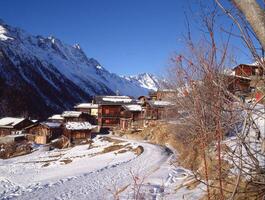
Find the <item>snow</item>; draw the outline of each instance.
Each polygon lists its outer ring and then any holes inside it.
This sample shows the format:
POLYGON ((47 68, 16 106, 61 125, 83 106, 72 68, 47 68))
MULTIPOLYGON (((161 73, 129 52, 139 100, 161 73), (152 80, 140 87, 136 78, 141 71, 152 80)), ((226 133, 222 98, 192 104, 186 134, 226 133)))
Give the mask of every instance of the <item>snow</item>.
POLYGON ((122 77, 131 82, 149 90, 157 91, 160 87, 160 84, 158 78, 151 74, 145 73, 141 74, 132 76, 122 76, 122 77))
POLYGON ((225 159, 234 166, 231 170, 232 173, 236 174, 240 171, 244 177, 249 179, 249 175, 255 173, 252 169, 254 167, 253 160, 253 155, 257 160, 258 165, 263 169, 265 165, 265 156, 262 150, 262 142, 264 142, 265 136, 265 106, 260 104, 256 104, 254 108, 252 115, 254 121, 258 128, 251 127, 247 135, 244 135, 244 139, 247 143, 246 146, 242 145, 242 151, 239 147, 241 144, 240 139, 242 132, 237 136, 230 137, 223 142, 225 144, 231 149, 231 152, 224 155, 225 159), (240 162, 242 161, 242 169, 240 170, 237 167, 241 165, 240 162))
POLYGON ((102 98, 103 101, 114 102, 118 102, 129 103, 133 101, 134 100, 127 96, 106 96, 102 98))
POLYGON ((24 118, 18 118, 10 117, 6 117, 1 119, 0 120, 0 126, 12 126, 10 127, 14 126, 19 123, 23 121, 24 120, 26 119, 24 118))
POLYGON ((120 195, 120 199, 132 199, 133 191, 132 177, 131 172, 140 179, 145 177, 141 191, 147 199, 176 199, 180 198, 191 199, 198 199, 204 194, 201 186, 191 190, 184 187, 176 191, 176 185, 180 185, 186 182, 191 173, 187 170, 170 164, 175 155, 169 154, 163 147, 147 143, 117 138, 111 138, 122 140, 118 145, 123 145, 123 150, 128 147, 135 148, 140 145, 144 148, 143 153, 138 156, 131 151, 127 151, 123 153, 116 153, 119 151, 113 151, 106 153, 102 153, 102 150, 115 144, 97 137, 96 137, 91 148, 87 145, 82 145, 67 149, 47 151, 47 147, 41 146, 32 153, 27 155, 0 161, 0 199, 18 199, 22 200, 35 199, 69 199, 73 200, 88 199, 113 199, 113 194, 118 190, 128 186, 120 195), (65 160, 72 160, 67 165, 65 160))
POLYGON ((75 111, 64 111, 62 115, 60 116, 65 117, 79 117, 82 113, 83 112, 75 111))
POLYGON ((92 126, 89 122, 67 122, 65 125, 66 129, 71 130, 90 130, 94 128, 96 128, 96 126, 92 126))
POLYGON ((11 39, 9 40, 13 40, 13 38, 7 36, 6 33, 7 35, 7 30, 2 26, 0 24, 0 40, 5 41, 11 39))
POLYGON ((98 108, 98 104, 88 103, 83 103, 76 105, 75 108, 98 108))
MULTIPOLYGON (((87 57, 80 47, 76 45, 68 45, 53 37, 46 38, 41 36, 33 36, 20 29, 9 26, 5 26, 6 28, 1 27, 0 35, 2 39, 7 39, 5 33, 6 31, 10 37, 19 39, 8 42, 2 42, 1 45, 4 49, 10 49, 6 53, 20 71, 21 74, 25 80, 35 87, 38 92, 45 100, 45 93, 38 86, 35 80, 32 79, 31 74, 26 71, 21 65, 22 62, 31 63, 32 67, 28 70, 38 71, 38 73, 42 78, 46 80, 59 92, 62 90, 61 84, 68 82, 80 88, 85 93, 91 96, 101 94, 112 94, 118 91, 123 95, 130 95, 135 97, 148 94, 149 90, 146 88, 140 86, 139 84, 133 83, 115 74, 108 71, 102 66, 95 59, 87 57), (54 79, 55 76, 58 79, 54 79)), ((79 94, 81 93, 76 90, 72 90, 73 95, 81 101, 85 100, 84 96, 79 94)))
POLYGON ((63 120, 64 118, 60 115, 62 114, 54 114, 56 115, 53 115, 47 119, 51 120, 63 120))
POLYGON ((142 107, 140 105, 134 104, 136 105, 124 105, 125 108, 130 111, 142 111, 142 107))
POLYGON ((40 124, 45 125, 52 128, 58 128, 63 124, 56 122, 43 122, 40 124))
POLYGON ((98 65, 95 67, 100 70, 104 69, 101 67, 103 66, 98 65))
POLYGON ((173 105, 171 102, 167 101, 151 101, 152 104, 156 106, 168 106, 173 105))

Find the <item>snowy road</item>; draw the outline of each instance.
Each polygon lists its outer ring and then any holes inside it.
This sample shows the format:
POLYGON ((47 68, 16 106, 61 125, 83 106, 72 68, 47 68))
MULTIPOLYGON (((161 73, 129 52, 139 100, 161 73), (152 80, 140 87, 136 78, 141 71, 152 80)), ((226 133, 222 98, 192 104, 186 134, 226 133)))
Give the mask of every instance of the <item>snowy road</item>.
MULTIPOLYGON (((42 155, 48 153, 44 151, 38 151, 29 155, 7 160, 0 160, 0 199, 20 199, 24 200, 33 199, 74 199, 78 200, 85 199, 114 199, 114 194, 120 191, 119 196, 123 199, 132 199, 132 173, 139 178, 139 182, 145 176, 143 188, 147 186, 147 191, 149 186, 153 189, 153 184, 156 184, 157 190, 161 189, 163 183, 170 184, 174 177, 171 175, 177 172, 176 170, 172 173, 172 166, 168 163, 172 157, 164 147, 143 142, 138 142, 124 139, 122 144, 129 145, 136 147, 140 145, 144 148, 143 153, 138 156, 131 152, 119 154, 111 152, 94 156, 85 156, 84 152, 94 153, 97 152, 97 148, 88 150, 85 145, 78 146, 64 152, 60 152, 60 159, 55 161, 53 157, 57 156, 58 153, 47 156, 53 159, 49 167, 44 167, 38 163, 30 164, 23 164, 21 160, 29 162, 37 158, 48 159, 42 155), (62 159, 74 158, 71 164, 61 165, 62 159)), ((98 150, 102 150, 102 148, 110 144, 101 141, 97 143, 98 145, 98 150)), ((183 190, 180 194, 192 193, 192 191, 183 190)), ((152 195, 149 195, 148 199, 154 199, 152 195)), ((190 199, 197 197, 193 195, 190 199)))

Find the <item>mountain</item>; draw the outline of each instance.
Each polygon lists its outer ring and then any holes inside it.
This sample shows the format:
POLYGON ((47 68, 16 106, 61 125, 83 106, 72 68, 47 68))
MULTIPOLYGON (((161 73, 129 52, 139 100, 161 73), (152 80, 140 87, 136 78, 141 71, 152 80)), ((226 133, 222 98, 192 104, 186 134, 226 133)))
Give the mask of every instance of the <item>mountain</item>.
POLYGON ((122 95, 140 96, 148 93, 148 89, 132 81, 128 80, 106 70, 98 61, 93 58, 88 58, 82 49, 79 45, 70 45, 66 44, 54 37, 33 36, 21 29, 10 26, 0 20, 0 116, 6 115, 15 116, 23 114, 35 117, 46 117, 53 113, 59 112, 71 108, 75 103, 88 101, 94 95, 107 95, 116 94, 117 90, 122 95))
POLYGON ((129 81, 133 84, 138 85, 140 87, 146 88, 146 89, 155 91, 163 87, 163 81, 162 81, 155 76, 151 74, 147 73, 142 73, 142 74, 130 76, 123 76, 121 77, 129 81))

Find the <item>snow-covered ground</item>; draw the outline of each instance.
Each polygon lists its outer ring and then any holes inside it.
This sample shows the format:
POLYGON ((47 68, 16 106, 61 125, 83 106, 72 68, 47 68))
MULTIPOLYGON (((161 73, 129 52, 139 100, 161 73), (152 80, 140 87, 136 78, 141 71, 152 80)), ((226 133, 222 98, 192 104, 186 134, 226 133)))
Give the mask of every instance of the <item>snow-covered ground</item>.
POLYGON ((36 151, 27 155, 6 160, 0 160, 0 199, 86 199, 113 199, 116 194, 122 199, 133 199, 134 192, 135 187, 133 183, 133 177, 139 182, 144 179, 139 192, 147 199, 183 199, 196 199, 203 194, 201 184, 193 189, 188 189, 184 187, 175 190, 186 181, 191 179, 191 175, 189 171, 171 164, 176 157, 163 147, 147 143, 111 137, 111 140, 99 136, 94 139, 94 143, 89 148, 89 144, 76 146, 75 147, 62 150, 54 150, 48 151, 47 147, 43 146, 38 147, 36 151), (144 150, 140 155, 134 152, 137 146, 142 146, 144 150), (111 146, 117 148, 110 149, 111 146))

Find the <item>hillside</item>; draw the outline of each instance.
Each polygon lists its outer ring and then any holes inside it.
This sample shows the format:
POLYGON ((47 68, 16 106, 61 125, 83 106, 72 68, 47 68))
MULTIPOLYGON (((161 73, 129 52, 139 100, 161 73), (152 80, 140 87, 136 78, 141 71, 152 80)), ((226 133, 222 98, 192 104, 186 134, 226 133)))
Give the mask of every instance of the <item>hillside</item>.
POLYGON ((28 115, 34 117, 47 117, 49 114, 59 112, 66 109, 70 109, 75 103, 88 101, 94 95, 114 94, 118 92, 123 95, 138 96, 143 95, 148 93, 149 89, 134 81, 128 80, 106 70, 96 59, 87 57, 82 48, 78 45, 68 45, 56 38, 52 37, 34 36, 21 29, 10 26, 0 19, 0 116, 7 115, 13 116, 22 115, 28 115))

